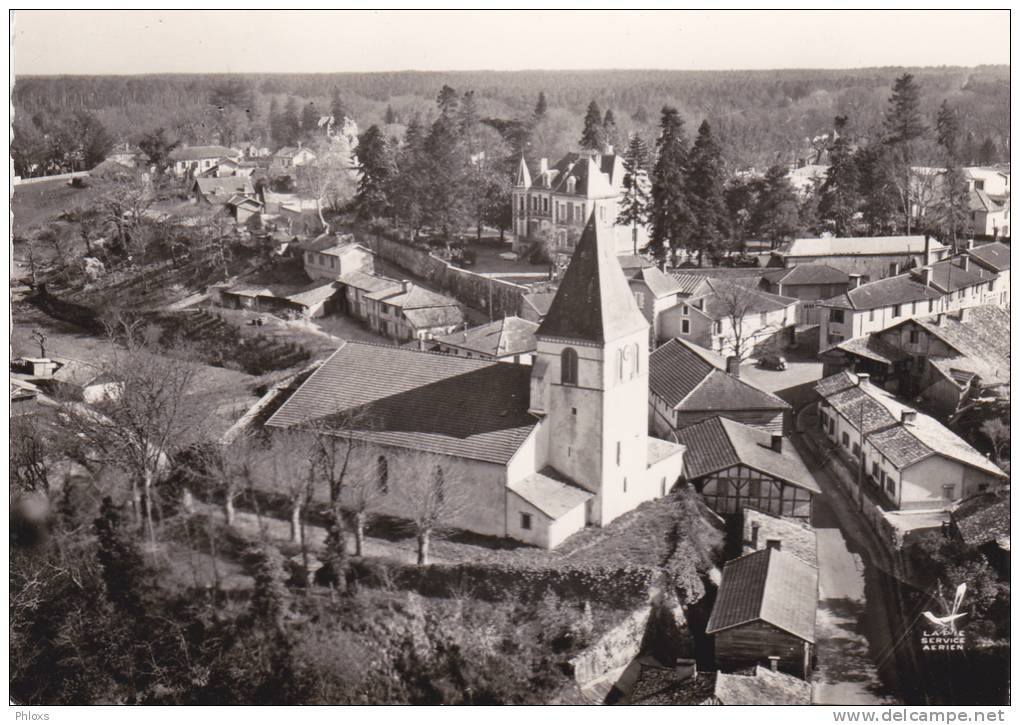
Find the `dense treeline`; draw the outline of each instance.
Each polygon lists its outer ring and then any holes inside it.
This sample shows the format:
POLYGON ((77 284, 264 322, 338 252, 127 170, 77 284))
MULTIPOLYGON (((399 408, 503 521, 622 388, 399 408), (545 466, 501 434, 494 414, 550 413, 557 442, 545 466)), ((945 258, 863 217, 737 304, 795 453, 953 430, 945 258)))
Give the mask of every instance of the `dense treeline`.
MULTIPOLYGON (((832 119, 839 114, 851 117, 860 133, 867 134, 878 130, 894 80, 904 69, 882 68, 852 70, 702 71, 583 71, 463 72, 243 75, 167 75, 100 77, 29 77, 18 80, 12 96, 16 111, 29 118, 67 116, 81 109, 94 113, 116 140, 130 141, 139 131, 164 125, 185 142, 207 141, 216 130, 216 91, 229 83, 244 87, 249 98, 243 109, 250 126, 245 132, 269 140, 270 108, 274 101, 282 109, 291 97, 299 110, 309 104, 326 112, 336 91, 363 128, 377 123, 388 135, 401 134, 417 112, 426 123, 435 117, 434 91, 444 85, 474 89, 481 118, 521 119, 531 113, 539 91, 545 94, 550 123, 537 151, 551 157, 575 145, 583 114, 592 99, 612 110, 621 139, 635 132, 654 139, 659 109, 666 105, 677 108, 679 116, 692 129, 707 118, 725 150, 727 161, 735 166, 789 163, 801 156, 807 140, 832 130, 832 119)), ((929 68, 910 70, 924 90, 919 102, 924 114, 933 118, 943 100, 967 113, 961 115, 961 136, 974 152, 989 140, 995 151, 995 160, 1007 160, 1009 147, 1009 72, 1005 67, 929 68)))

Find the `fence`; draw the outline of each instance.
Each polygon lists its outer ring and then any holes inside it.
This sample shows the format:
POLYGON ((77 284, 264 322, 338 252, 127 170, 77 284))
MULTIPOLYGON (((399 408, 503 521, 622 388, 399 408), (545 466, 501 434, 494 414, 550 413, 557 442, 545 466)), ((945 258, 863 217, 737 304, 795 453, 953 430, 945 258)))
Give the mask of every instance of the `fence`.
POLYGON ((387 232, 374 229, 370 231, 359 230, 358 236, 368 240, 368 244, 379 257, 429 282, 455 298, 466 306, 484 311, 493 319, 519 314, 520 296, 529 291, 528 287, 459 268, 427 251, 416 248, 387 232))
POLYGON ((68 180, 90 176, 88 171, 81 171, 46 176, 22 178, 24 177, 14 176, 12 180, 12 185, 15 186, 27 185, 49 181, 60 180, 68 180))

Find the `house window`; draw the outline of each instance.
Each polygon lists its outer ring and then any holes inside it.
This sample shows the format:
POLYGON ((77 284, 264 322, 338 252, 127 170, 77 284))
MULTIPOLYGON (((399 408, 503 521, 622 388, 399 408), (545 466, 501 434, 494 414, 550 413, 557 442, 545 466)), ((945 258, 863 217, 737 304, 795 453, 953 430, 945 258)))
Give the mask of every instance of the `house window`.
POLYGON ((993 280, 988 283, 988 291, 993 293, 994 289, 995 280, 993 280))
POLYGON ((682 303, 681 308, 681 313, 684 317, 689 315, 689 310, 688 305, 682 303))
POLYGON ((688 334, 690 331, 690 321, 684 318, 681 322, 681 332, 684 334, 688 334))
POLYGON ((575 193, 576 187, 576 180, 573 176, 567 179, 567 193, 571 193, 571 194, 575 193))
POLYGON ((378 483, 379 489, 382 494, 388 493, 388 462, 386 458, 380 455, 377 460, 377 467, 378 483))
POLYGON ((623 482, 623 492, 627 493, 627 479, 628 478, 624 477, 623 482))
POLYGON ((722 321, 720 320, 721 321, 716 321, 714 324, 714 330, 715 334, 722 334, 722 321))
POLYGON ((869 322, 874 322, 875 318, 875 313, 874 309, 870 310, 869 311, 869 322))
POLYGON ((910 330, 909 335, 909 342, 912 344, 917 344, 919 341, 919 334, 917 330, 910 330))
POLYGON ((885 476, 885 485, 886 491, 890 494, 895 494, 895 479, 891 476, 885 476))
POLYGON ((526 513, 522 512, 520 515, 520 528, 523 530, 532 530, 532 516, 530 513, 526 513))
POLYGON ((928 311, 929 313, 934 312, 935 305, 935 301, 930 299, 928 302, 928 311))
POLYGON ((619 440, 616 445, 616 465, 620 467, 621 461, 621 452, 622 445, 619 440))
POLYGON ((895 318, 900 316, 901 314, 901 305, 898 304, 893 306, 892 317, 895 318))
POLYGON ((760 325, 765 326, 767 323, 767 314, 766 312, 762 312, 761 314, 760 312, 760 325))
POLYGON ((889 268, 889 276, 895 276, 898 272, 898 263, 890 263, 889 268))
POLYGON ((542 203, 543 201, 543 212, 548 213, 549 211, 549 199, 547 198, 543 198, 542 203))
POLYGON ((644 308, 644 294, 641 292, 634 292, 634 298, 637 304, 640 308, 644 308))
POLYGON ((947 484, 942 486, 943 496, 944 499, 951 500, 955 499, 955 484, 947 484))
POLYGON ((847 432, 843 432, 842 435, 842 443, 843 447, 848 448, 849 446, 849 437, 847 432))
POLYGON ((661 480, 661 495, 664 496, 666 495, 666 478, 664 475, 661 480))
POLYGON ((577 385, 578 379, 578 359, 576 351, 571 348, 565 348, 561 354, 561 383, 567 385, 577 385))
POLYGON ((854 442, 852 446, 852 454, 855 458, 860 456, 860 447, 858 443, 854 442))
POLYGON ((845 323, 844 322, 844 311, 841 309, 831 309, 830 312, 830 321, 841 324, 845 323))
POLYGON ((879 466, 878 462, 872 462, 872 477, 877 481, 879 478, 879 466))

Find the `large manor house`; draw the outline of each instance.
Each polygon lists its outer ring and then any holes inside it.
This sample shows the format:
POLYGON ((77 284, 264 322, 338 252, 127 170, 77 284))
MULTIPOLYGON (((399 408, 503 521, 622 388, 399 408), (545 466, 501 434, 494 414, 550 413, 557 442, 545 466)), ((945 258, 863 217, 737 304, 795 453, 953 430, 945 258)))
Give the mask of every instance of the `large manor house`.
MULTIPOLYGON (((487 535, 510 538, 550 548, 587 525, 604 525, 643 502, 667 494, 682 474, 684 446, 648 436, 649 323, 639 309, 619 263, 609 230, 589 206, 589 217, 550 309, 535 334, 537 349, 532 366, 467 358, 353 342, 344 343, 267 421, 269 427, 298 429, 342 419, 349 422, 334 432, 360 441, 354 455, 367 456, 378 471, 382 513, 407 518, 413 497, 400 493, 408 482, 389 473, 398 469, 460 486, 467 502, 447 525, 487 535)), ((598 169, 594 157, 579 157, 589 170, 598 169)))

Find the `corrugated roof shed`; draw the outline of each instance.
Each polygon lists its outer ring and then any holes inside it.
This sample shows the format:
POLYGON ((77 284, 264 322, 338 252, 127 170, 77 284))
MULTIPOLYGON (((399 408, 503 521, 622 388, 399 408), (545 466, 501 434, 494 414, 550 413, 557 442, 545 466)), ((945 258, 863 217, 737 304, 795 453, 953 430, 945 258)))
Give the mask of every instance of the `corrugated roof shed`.
POLYGON ((818 570, 796 557, 776 549, 768 548, 729 561, 725 565, 717 596, 705 633, 714 634, 727 629, 755 621, 764 621, 810 643, 815 643, 815 620, 818 590, 818 570))

